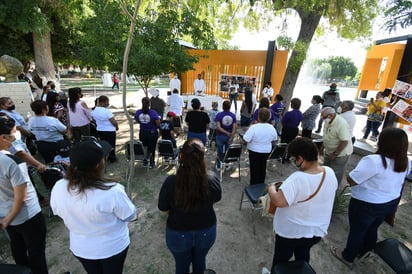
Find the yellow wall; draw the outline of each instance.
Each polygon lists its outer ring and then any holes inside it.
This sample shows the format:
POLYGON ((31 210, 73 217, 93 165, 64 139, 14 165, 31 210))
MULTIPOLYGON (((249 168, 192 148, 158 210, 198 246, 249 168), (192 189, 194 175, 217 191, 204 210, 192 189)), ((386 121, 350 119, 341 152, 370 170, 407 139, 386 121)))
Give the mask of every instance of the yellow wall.
POLYGON ((358 90, 356 97, 358 97, 360 90, 375 90, 382 91, 386 88, 392 88, 397 78, 397 76, 400 66, 402 60, 403 54, 405 48, 405 44, 392 43, 390 44, 386 44, 373 46, 368 52, 366 58, 359 83, 358 90), (385 69, 382 74, 380 73, 381 65, 383 58, 387 58, 387 61, 385 69))
MULTIPOLYGON (((217 95, 223 98, 228 98, 228 92, 219 92, 220 88, 219 83, 221 74, 244 76, 256 76, 257 78, 255 93, 258 99, 260 97, 260 93, 263 88, 264 74, 264 69, 266 62, 266 57, 267 51, 219 50, 189 50, 190 54, 201 56, 198 63, 194 65, 195 70, 188 71, 181 75, 182 89, 182 94, 194 94, 194 88, 193 83, 199 73, 201 73, 202 77, 205 81, 207 95, 217 95)), ((273 89, 275 90, 275 94, 279 93, 286 70, 287 60, 288 55, 287 51, 282 51, 276 50, 274 56, 271 80, 273 89)))

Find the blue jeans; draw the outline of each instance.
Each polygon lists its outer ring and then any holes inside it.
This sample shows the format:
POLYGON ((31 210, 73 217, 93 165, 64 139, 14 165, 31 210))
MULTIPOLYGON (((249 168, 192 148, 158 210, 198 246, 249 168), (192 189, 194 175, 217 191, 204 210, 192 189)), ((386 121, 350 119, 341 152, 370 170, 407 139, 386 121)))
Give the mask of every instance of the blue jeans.
POLYGON ((128 246, 123 251, 108 258, 100 259, 86 259, 79 257, 75 256, 81 263, 88 274, 123 274, 123 268, 126 257, 128 250, 128 246))
POLYGON ((187 139, 190 139, 195 138, 199 139, 204 143, 202 144, 206 145, 206 132, 200 133, 191 132, 189 131, 187 135, 187 139))
POLYGON ((378 137, 379 133, 378 129, 380 126, 382 122, 378 121, 373 121, 367 120, 365 133, 364 134, 363 138, 367 138, 371 130, 372 132, 372 136, 377 137, 378 137))
POLYGON ((226 150, 228 149, 229 145, 229 136, 228 136, 224 134, 217 134, 216 138, 217 150, 217 154, 220 159, 222 159, 226 150))
POLYGON ((378 228, 387 216, 395 211, 398 204, 399 198, 393 200, 389 202, 381 204, 375 204, 369 203, 352 198, 351 199, 349 205, 349 210, 348 212, 350 229, 345 249, 343 250, 342 255, 348 262, 353 262, 357 255, 361 255, 375 248, 377 239, 377 232, 378 228))
POLYGON ((235 112, 237 112, 237 103, 238 93, 233 93, 235 94, 229 94, 229 99, 231 104, 231 106, 234 102, 235 112))
POLYGON ((192 273, 197 274, 203 273, 206 267, 206 256, 216 239, 216 225, 205 229, 186 231, 178 231, 167 228, 166 231, 166 242, 167 246, 175 258, 176 268, 176 274, 188 274, 190 265, 192 262, 192 273))

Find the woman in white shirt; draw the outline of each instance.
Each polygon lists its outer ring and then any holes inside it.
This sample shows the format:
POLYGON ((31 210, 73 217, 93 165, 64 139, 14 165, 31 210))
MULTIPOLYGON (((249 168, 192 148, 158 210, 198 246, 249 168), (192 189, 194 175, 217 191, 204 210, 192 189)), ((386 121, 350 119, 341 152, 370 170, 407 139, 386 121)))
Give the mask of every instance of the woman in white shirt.
POLYGON ((308 137, 297 138, 290 142, 288 146, 288 153, 291 157, 291 159, 300 170, 293 173, 285 180, 277 192, 273 184, 268 187, 268 191, 272 202, 277 208, 273 221, 273 227, 276 234, 275 247, 272 268, 273 274, 275 265, 288 261, 294 254, 294 259, 309 262, 311 247, 320 241, 327 233, 331 218, 335 194, 338 185, 336 177, 332 169, 326 166, 320 166, 318 162, 318 151, 316 146, 308 137))
POLYGON ((116 139, 116 131, 119 129, 118 124, 114 117, 113 113, 108 109, 109 103, 109 97, 102 95, 96 99, 96 106, 92 112, 92 118, 96 121, 97 131, 100 140, 104 140, 108 142, 113 148, 108 156, 108 160, 112 163, 118 161, 115 153, 116 139))
POLYGON ((377 232, 379 227, 386 217, 394 213, 397 209, 404 180, 410 169, 407 156, 408 148, 408 138, 406 133, 402 129, 396 128, 385 128, 379 136, 377 153, 363 157, 356 167, 347 175, 347 180, 352 189, 352 196, 349 205, 348 215, 350 228, 348 238, 344 249, 337 248, 332 246, 331 251, 334 256, 342 262, 351 268, 355 257, 364 255, 365 253, 374 249, 377 241, 377 232))
POLYGON ((29 119, 29 129, 36 137, 36 142, 37 148, 46 163, 50 163, 53 162, 54 156, 57 154, 58 148, 57 142, 63 140, 66 133, 66 126, 60 122, 56 117, 47 116, 49 110, 48 106, 46 102, 41 100, 37 100, 31 103, 31 108, 35 115, 29 119))
POLYGON ((136 208, 125 193, 124 188, 121 184, 104 179, 103 175, 105 163, 105 154, 112 148, 106 141, 99 142, 92 140, 75 143, 70 152, 70 164, 66 178, 57 182, 52 190, 50 203, 54 213, 62 218, 70 233, 70 250, 82 264, 87 273, 101 274, 106 273, 121 274, 130 242, 128 224, 136 215, 136 208))
POLYGON ((272 142, 276 141, 278 137, 275 129, 272 125, 267 122, 271 116, 271 111, 267 108, 261 108, 258 113, 258 122, 250 127, 243 136, 243 140, 247 143, 247 147, 249 152, 250 170, 250 184, 259 184, 265 182, 266 172, 266 162, 272 148, 272 142))

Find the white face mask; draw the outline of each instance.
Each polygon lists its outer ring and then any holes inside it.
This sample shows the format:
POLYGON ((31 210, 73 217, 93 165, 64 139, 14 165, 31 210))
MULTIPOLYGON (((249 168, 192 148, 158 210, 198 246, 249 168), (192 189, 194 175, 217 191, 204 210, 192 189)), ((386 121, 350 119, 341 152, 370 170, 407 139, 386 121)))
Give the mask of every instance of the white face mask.
POLYGON ((337 109, 337 113, 341 113, 342 111, 342 109, 340 105, 337 109))
POLYGON ((329 118, 325 118, 323 121, 328 124, 330 123, 331 119, 329 118))

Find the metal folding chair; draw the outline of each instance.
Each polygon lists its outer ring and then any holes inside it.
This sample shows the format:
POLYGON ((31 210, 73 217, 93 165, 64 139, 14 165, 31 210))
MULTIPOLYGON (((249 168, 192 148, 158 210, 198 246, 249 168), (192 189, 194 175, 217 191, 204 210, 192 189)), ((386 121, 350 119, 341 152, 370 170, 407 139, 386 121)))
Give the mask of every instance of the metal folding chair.
MULTIPOLYGON (((148 171, 149 170, 149 166, 148 162, 150 158, 151 155, 152 154, 147 152, 147 147, 144 147, 142 142, 139 140, 134 140, 133 143, 134 152, 135 156, 135 162, 138 161, 144 163, 145 159, 147 162, 146 171, 148 171)), ((130 141, 127 141, 124 146, 125 146, 125 150, 126 158, 129 162, 130 160, 130 141)))
POLYGON ((167 160, 168 164, 171 163, 177 166, 178 162, 178 155, 179 151, 178 148, 174 148, 172 141, 161 139, 163 140, 159 140, 157 144, 158 152, 157 164, 159 167, 159 163, 161 160, 162 166, 167 160))
POLYGON ((266 194, 266 189, 267 185, 264 183, 258 183, 260 184, 255 184, 246 186, 242 192, 239 210, 242 210, 242 206, 244 202, 248 202, 250 206, 253 210, 259 210, 263 208, 261 204, 259 202, 259 198, 264 195, 266 194))
MULTIPOLYGON (((269 155, 267 160, 268 164, 267 166, 271 168, 269 169, 274 169, 272 168, 276 167, 276 162, 284 163, 284 160, 286 156, 287 150, 287 143, 279 143, 274 146, 273 146, 272 150, 269 155)), ((277 168, 276 171, 279 170, 281 176, 283 176, 283 172, 282 168, 277 168)))
POLYGON ((222 181, 223 177, 223 173, 226 168, 232 164, 236 162, 237 162, 238 168, 238 173, 239 183, 240 181, 240 160, 242 152, 242 145, 240 144, 231 144, 227 150, 226 151, 222 159, 221 160, 218 156, 216 162, 217 160, 218 165, 220 165, 220 181, 222 181))

